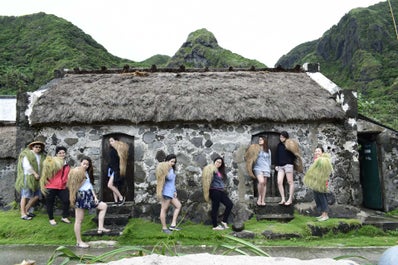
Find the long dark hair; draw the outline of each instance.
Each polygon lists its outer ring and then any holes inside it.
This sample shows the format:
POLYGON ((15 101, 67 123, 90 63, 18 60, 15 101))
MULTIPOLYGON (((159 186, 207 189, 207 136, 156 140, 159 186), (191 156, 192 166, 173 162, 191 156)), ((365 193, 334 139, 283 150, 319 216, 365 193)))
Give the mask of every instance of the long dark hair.
POLYGON ((224 159, 222 157, 218 156, 219 157, 216 157, 213 161, 214 164, 217 160, 221 160, 221 163, 222 161, 220 168, 219 166, 218 171, 219 171, 225 180, 226 176, 225 167, 224 159))
POLYGON ((264 142, 262 148, 263 146, 263 151, 267 153, 268 153, 269 147, 268 149, 268 144, 267 137, 263 135, 260 135, 259 138, 263 139, 264 142))
POLYGON ((171 160, 174 159, 175 159, 175 162, 173 166, 172 166, 174 170, 176 170, 175 166, 177 162, 177 159, 175 154, 170 154, 166 156, 165 160, 166 162, 171 160))
POLYGON ((89 166, 86 171, 88 172, 86 173, 88 173, 91 184, 95 185, 94 184, 94 182, 93 167, 92 162, 91 158, 90 158, 87 156, 83 156, 80 160, 81 163, 83 160, 87 160, 89 162, 89 166))

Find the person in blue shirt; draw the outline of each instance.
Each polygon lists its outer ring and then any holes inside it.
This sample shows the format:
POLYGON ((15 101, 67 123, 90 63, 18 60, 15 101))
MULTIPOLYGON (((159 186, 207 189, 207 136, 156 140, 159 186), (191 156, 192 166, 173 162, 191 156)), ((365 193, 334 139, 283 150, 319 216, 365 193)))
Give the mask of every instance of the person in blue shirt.
POLYGON ((246 167, 250 176, 257 181, 257 192, 258 190, 257 206, 264 206, 266 205, 265 201, 266 193, 267 182, 271 175, 271 151, 268 147, 268 142, 266 136, 261 135, 258 139, 258 144, 251 144, 245 153, 246 167))
POLYGON ((177 191, 175 185, 176 176, 175 171, 175 166, 177 162, 176 155, 170 154, 166 157, 164 162, 159 163, 156 170, 157 184, 157 196, 161 203, 160 219, 162 226, 162 231, 167 234, 169 234, 173 231, 177 231, 182 230, 177 227, 177 219, 182 206, 181 203, 177 197, 177 191), (167 212, 170 205, 174 205, 174 210, 171 224, 167 228, 166 220, 167 212))

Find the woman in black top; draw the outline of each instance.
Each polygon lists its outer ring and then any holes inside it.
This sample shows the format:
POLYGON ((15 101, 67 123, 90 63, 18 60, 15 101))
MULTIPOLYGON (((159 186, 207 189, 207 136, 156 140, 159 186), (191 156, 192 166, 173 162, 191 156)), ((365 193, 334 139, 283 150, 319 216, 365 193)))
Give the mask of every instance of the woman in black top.
POLYGON ((279 204, 288 206, 292 204, 294 191, 293 172, 294 162, 296 157, 292 152, 287 149, 285 145, 285 141, 289 138, 289 134, 285 131, 282 131, 280 135, 280 142, 277 147, 276 158, 276 169, 278 172, 277 179, 279 192, 281 196, 281 201, 279 204), (289 198, 286 202, 285 197, 285 193, 283 185, 284 178, 285 174, 287 179, 289 187, 289 198))
POLYGON ((109 178, 108 183, 108 187, 113 193, 114 200, 116 204, 123 205, 125 201, 125 197, 120 193, 119 188, 123 182, 123 178, 126 172, 126 167, 128 152, 128 145, 125 143, 120 141, 114 137, 109 137, 110 151, 110 158, 108 166, 108 176, 109 178))

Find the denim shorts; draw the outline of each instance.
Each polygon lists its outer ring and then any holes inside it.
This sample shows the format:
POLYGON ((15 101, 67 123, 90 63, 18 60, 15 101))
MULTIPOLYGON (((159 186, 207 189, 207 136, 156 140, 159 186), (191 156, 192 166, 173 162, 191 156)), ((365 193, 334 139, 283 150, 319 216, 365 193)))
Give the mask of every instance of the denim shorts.
POLYGON ((33 192, 31 189, 23 188, 21 191, 21 197, 24 198, 29 198, 29 199, 34 197, 36 196, 40 197, 41 193, 40 190, 37 190, 33 192))
POLYGON ((262 175, 264 177, 270 177, 270 172, 257 170, 254 170, 254 173, 256 177, 260 175, 262 175))

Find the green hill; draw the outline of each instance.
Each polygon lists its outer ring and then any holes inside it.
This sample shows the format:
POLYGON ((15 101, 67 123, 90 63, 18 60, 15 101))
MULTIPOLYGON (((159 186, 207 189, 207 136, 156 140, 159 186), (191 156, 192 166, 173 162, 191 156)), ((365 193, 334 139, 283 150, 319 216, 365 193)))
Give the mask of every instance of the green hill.
POLYGON ((223 48, 219 46, 215 37, 212 33, 205 29, 200 29, 190 34, 189 35, 187 40, 170 60, 167 64, 167 67, 175 68, 183 65, 188 68, 203 68, 207 67, 218 68, 227 68, 231 66, 238 68, 248 68, 252 66, 259 68, 267 67, 265 65, 256 60, 250 60, 223 48))
POLYGON ((265 66, 255 60, 250 60, 219 47, 213 34, 205 30, 199 30, 190 34, 187 41, 183 46, 188 43, 192 48, 182 48, 171 58, 165 55, 155 55, 141 62, 136 62, 114 56, 92 38, 70 22, 56 16, 43 13, 35 14, 17 17, 8 17, 0 16, 0 95, 12 95, 20 91, 33 91, 45 84, 54 77, 54 71, 60 69, 73 69, 78 68, 88 70, 100 69, 104 67, 109 68, 122 68, 127 64, 133 68, 143 67, 148 68, 154 65, 158 67, 179 67, 183 65, 187 67, 236 67, 265 66), (200 58, 200 64, 186 58, 200 58))
MULTIPOLYGON (((377 120, 398 130, 398 41, 389 7, 388 2, 381 2, 370 7, 353 9, 340 20, 338 24, 331 28, 319 39, 299 45, 278 60, 277 64, 285 68, 291 68, 298 64, 301 65, 306 62, 319 62, 322 73, 342 88, 358 90, 360 113, 377 120)), ((392 9, 398 11, 398 0, 391 0, 392 9)), ((394 21, 398 21, 397 13, 394 21)))
POLYGON ((34 90, 49 81, 54 76, 53 71, 57 69, 71 68, 98 69, 102 66, 113 67, 122 67, 127 63, 133 62, 119 58, 108 53, 104 47, 99 44, 93 39, 71 23, 65 20, 52 15, 48 15, 44 13, 38 13, 36 14, 18 17, 0 17, 0 94, 13 94, 18 90, 34 90))

